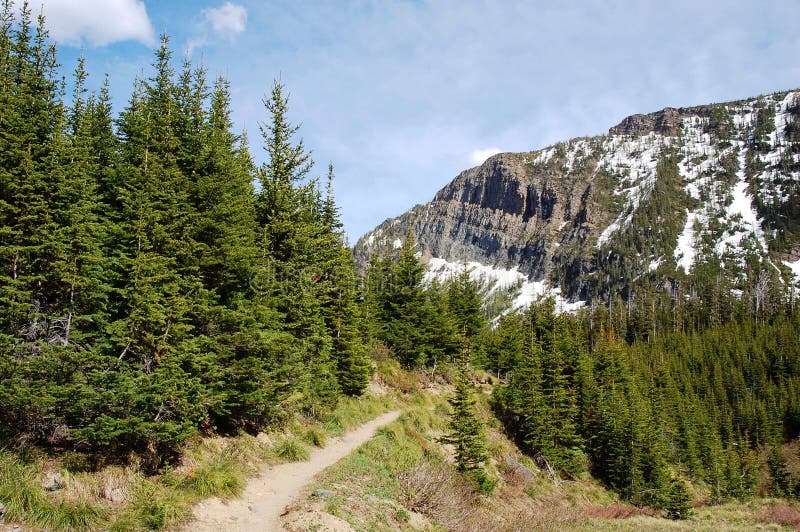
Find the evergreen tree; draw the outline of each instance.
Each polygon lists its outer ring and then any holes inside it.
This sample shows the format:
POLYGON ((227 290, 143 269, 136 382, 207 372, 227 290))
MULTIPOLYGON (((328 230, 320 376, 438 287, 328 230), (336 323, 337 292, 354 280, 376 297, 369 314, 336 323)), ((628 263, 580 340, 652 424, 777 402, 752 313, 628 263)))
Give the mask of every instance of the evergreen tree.
POLYGON ((260 125, 268 158, 258 173, 261 189, 257 203, 257 215, 259 223, 262 267, 273 272, 275 281, 272 294, 284 319, 285 330, 294 336, 296 347, 287 349, 283 358, 274 361, 275 370, 289 382, 286 399, 295 403, 295 407, 314 413, 334 406, 338 392, 330 333, 325 323, 321 296, 329 286, 323 281, 325 261, 318 252, 329 234, 320 215, 316 182, 307 180, 313 163, 301 140, 295 144, 293 138, 299 129, 288 121, 288 99, 283 93, 283 86, 276 81, 269 97, 264 102, 269 114, 269 121, 260 125))
POLYGON ((665 508, 667 512, 667 518, 675 520, 680 520, 688 518, 692 514, 691 497, 683 481, 677 479, 673 479, 670 486, 667 502, 665 508))
POLYGON ((338 383, 342 392, 348 395, 360 395, 366 387, 372 372, 372 366, 361 336, 360 324, 361 314, 356 299, 356 273, 351 251, 346 246, 338 209, 333 198, 333 166, 329 164, 325 199, 320 207, 321 219, 325 230, 320 236, 320 252, 322 256, 322 275, 319 281, 326 324, 333 341, 332 348, 338 383))
POLYGON ((442 442, 452 444, 455 449, 455 456, 458 470, 466 473, 476 480, 481 491, 491 492, 495 484, 487 475, 484 468, 487 457, 485 435, 485 429, 476 412, 476 403, 469 364, 469 350, 465 345, 460 356, 456 375, 454 395, 448 401, 452 408, 450 423, 450 433, 442 438, 442 442))
POLYGON ((83 430, 84 437, 95 443, 102 442, 110 430, 119 434, 118 443, 146 450, 156 463, 162 454, 190 435, 198 423, 205 418, 207 398, 198 374, 202 366, 200 344, 193 327, 198 301, 204 294, 197 273, 197 244, 191 235, 198 216, 192 204, 190 182, 177 165, 176 154, 180 145, 173 126, 176 113, 175 92, 168 39, 164 36, 153 65, 154 76, 140 83, 119 123, 123 141, 119 194, 121 233, 126 237, 118 244, 120 279, 125 279, 118 289, 121 300, 116 319, 109 328, 115 354, 119 361, 114 367, 117 380, 109 390, 108 403, 117 406, 109 415, 113 422, 101 417, 83 430))
POLYGON ((447 308, 454 321, 457 331, 469 338, 473 338, 477 336, 484 324, 485 320, 482 309, 481 298, 476 283, 471 280, 470 273, 466 268, 447 283, 446 289, 447 293, 447 308))
POLYGON ((783 454, 779 445, 772 445, 767 462, 771 480, 770 487, 770 492, 774 495, 780 497, 792 494, 792 487, 790 484, 790 479, 787 461, 784 459, 783 454))
POLYGON ((413 235, 408 235, 403 242, 397 263, 393 265, 387 260, 386 264, 390 267, 388 280, 380 295, 380 303, 381 339, 390 346, 401 363, 407 367, 421 366, 428 362, 428 354, 426 350, 428 342, 425 336, 427 312, 426 299, 422 283, 424 271, 416 256, 416 250, 413 235))

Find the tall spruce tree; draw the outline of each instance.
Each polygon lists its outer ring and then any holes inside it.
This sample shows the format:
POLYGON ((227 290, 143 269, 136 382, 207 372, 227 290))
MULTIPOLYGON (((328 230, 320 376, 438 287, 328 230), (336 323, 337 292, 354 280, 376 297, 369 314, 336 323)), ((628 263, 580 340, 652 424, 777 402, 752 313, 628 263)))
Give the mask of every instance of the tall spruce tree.
POLYGON ((469 364, 470 355, 468 346, 465 342, 458 362, 454 394, 448 400, 452 408, 449 425, 450 431, 441 441, 453 445, 455 450, 455 457, 458 470, 468 474, 477 482, 480 490, 486 492, 491 492, 494 486, 494 481, 486 474, 485 465, 488 459, 486 444, 485 428, 477 413, 476 400, 474 396, 475 391, 469 364))
POLYGON ((463 270, 448 282, 446 288, 447 308, 453 319, 458 332, 469 338, 473 338, 477 336, 486 321, 483 314, 481 297, 477 285, 470 277, 470 272, 465 265, 463 270))
POLYGON ((180 144, 174 129, 177 109, 168 38, 164 37, 155 57, 153 76, 139 84, 119 122, 123 143, 119 177, 123 180, 118 189, 123 239, 118 245, 121 306, 116 319, 109 328, 118 362, 114 367, 116 381, 109 388, 108 403, 115 407, 84 430, 85 438, 97 438, 97 444, 113 433, 117 444, 145 450, 156 463, 169 450, 193 433, 201 420, 205 418, 208 399, 198 374, 202 368, 200 343, 192 324, 202 286, 197 275, 197 243, 191 235, 198 216, 192 202, 190 182, 176 163, 180 144))
POLYGON ((67 149, 62 89, 55 77, 56 61, 54 45, 48 41, 44 17, 40 15, 34 28, 28 2, 22 2, 18 26, 13 25, 12 4, 6 1, 0 19, 0 104, 3 108, 0 124, 0 271, 0 349, 0 418, 31 440, 63 442, 66 436, 58 396, 64 381, 53 382, 52 377, 69 379, 70 365, 60 366, 62 350, 71 330, 64 313, 68 295, 60 282, 69 274, 53 275, 64 266, 59 223, 69 207, 58 198, 65 190, 59 166, 67 149))
POLYGON ((332 163, 328 168, 326 193, 320 208, 320 214, 324 229, 320 236, 320 251, 322 262, 322 274, 318 282, 321 289, 322 305, 327 327, 332 338, 332 355, 335 361, 338 384, 342 392, 348 395, 360 395, 366 387, 372 372, 372 365, 366 351, 366 347, 361 335, 361 310, 357 302, 356 270, 351 251, 346 244, 338 209, 333 196, 333 184, 334 174, 332 163))
POLYGON ((286 409, 299 408, 314 414, 333 407, 339 394, 332 352, 332 339, 326 326, 321 306, 321 293, 327 289, 324 280, 324 261, 319 252, 319 246, 323 245, 328 233, 320 215, 317 183, 309 178, 313 162, 302 141, 295 143, 294 138, 300 126, 291 125, 288 116, 288 100, 280 83, 275 82, 269 97, 263 100, 270 119, 260 125, 268 158, 258 171, 261 188, 257 201, 262 267, 271 272, 274 280, 272 291, 278 309, 284 317, 284 328, 296 338, 283 356, 274 361, 274 368, 288 384, 284 401, 286 409))

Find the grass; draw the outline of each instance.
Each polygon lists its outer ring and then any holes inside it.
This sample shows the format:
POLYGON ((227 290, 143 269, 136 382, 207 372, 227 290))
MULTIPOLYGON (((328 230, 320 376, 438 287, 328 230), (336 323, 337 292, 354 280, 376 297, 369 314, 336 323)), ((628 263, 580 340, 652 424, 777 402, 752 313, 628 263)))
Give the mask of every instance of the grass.
POLYGON ((149 530, 159 530, 185 521, 191 513, 191 498, 181 490, 170 489, 162 484, 157 483, 143 482, 137 489, 129 511, 135 518, 135 523, 149 530))
MULTIPOLYGON (((303 515, 312 510, 328 512, 346 521, 356 530, 418 530, 585 530, 589 531, 622 530, 785 530, 797 527, 796 520, 800 520, 800 506, 778 501, 733 502, 718 506, 696 508, 692 520, 671 521, 661 517, 662 511, 631 506, 588 475, 576 480, 562 480, 557 484, 542 472, 507 439, 496 424, 489 424, 487 448, 491 456, 488 473, 499 482, 492 497, 481 496, 471 481, 455 470, 448 447, 440 444, 437 437, 447 430, 448 417, 447 392, 429 393, 420 388, 405 395, 409 405, 397 421, 379 429, 376 437, 327 470, 309 490, 322 489, 331 491, 336 495, 324 501, 311 496, 291 510, 294 515, 303 515)), ((489 415, 482 397, 479 410, 485 418, 489 415)))
POLYGON ((160 530, 178 527, 190 518, 192 505, 200 500, 211 497, 232 498, 241 494, 246 485, 248 476, 255 474, 265 459, 271 463, 306 460, 309 455, 309 446, 323 447, 331 435, 339 435, 399 405, 398 401, 389 395, 374 396, 369 395, 359 398, 343 398, 335 409, 320 422, 306 419, 297 419, 288 425, 285 432, 270 433, 256 437, 244 434, 234 437, 215 437, 195 440, 186 447, 180 463, 156 476, 146 477, 137 469, 135 462, 126 467, 115 465, 99 467, 96 458, 69 451, 58 460, 33 450, 24 456, 0 450, 0 501, 5 507, 5 522, 49 530, 106 530, 117 531, 160 530), (47 492, 44 487, 45 473, 58 473, 64 479, 65 487, 55 492, 47 492))
POLYGON ((222 454, 215 456, 188 472, 179 483, 180 487, 202 499, 210 497, 230 498, 240 495, 246 484, 246 478, 242 466, 235 456, 222 454))
POLYGON ((68 501, 53 501, 47 494, 42 486, 41 477, 41 469, 35 464, 23 464, 12 454, 0 451, 0 500, 5 506, 4 518, 8 520, 29 522, 35 526, 51 530, 66 530, 91 528, 103 520, 106 513, 104 509, 83 499, 68 501))
MULTIPOLYGON (((175 528, 190 518, 193 503, 208 497, 232 498, 240 494, 260 463, 304 460, 311 446, 322 447, 331 435, 338 435, 402 404, 406 409, 397 421, 378 430, 376 437, 326 471, 311 489, 322 488, 335 492, 332 498, 310 498, 306 503, 347 521, 357 530, 422 529, 435 531, 457 529, 527 530, 531 529, 602 530, 712 530, 791 529, 800 526, 800 505, 778 500, 760 500, 696 508, 692 520, 673 522, 649 514, 654 512, 629 506, 589 477, 556 485, 504 437, 496 423, 489 423, 487 448, 491 457, 488 473, 499 482, 493 497, 479 496, 473 482, 453 469, 451 450, 437 441, 448 428, 447 388, 429 389, 431 382, 447 378, 409 372, 390 359, 379 362, 379 376, 388 384, 397 378, 400 400, 389 394, 342 399, 336 409, 319 421, 298 419, 276 434, 198 439, 187 446, 180 464, 154 477, 145 477, 134 467, 107 466, 95 471, 96 463, 79 453, 67 453, 60 462, 34 452, 24 457, 0 450, 0 500, 6 507, 5 520, 42 530, 159 530, 175 528), (51 493, 43 488, 45 474, 58 472, 65 480, 65 488, 51 493)), ((480 415, 491 421, 484 396, 480 395, 480 415)))
MULTIPOLYGON (((327 504, 323 509, 347 521, 357 530, 410 529, 414 518, 426 520, 426 526, 435 528, 434 521, 422 516, 421 512, 440 507, 446 503, 445 499, 452 497, 455 487, 459 487, 469 497, 476 497, 471 482, 448 465, 446 453, 431 435, 440 433, 447 425, 445 397, 417 393, 410 398, 411 406, 394 422, 378 429, 376 436, 353 453, 327 470, 313 489, 320 488, 335 492, 336 507, 327 504)), ((461 501, 457 499, 448 507, 453 515, 463 512, 463 508, 455 508, 461 501)))
POLYGON ((367 395, 362 397, 343 397, 338 403, 336 409, 325 417, 322 423, 322 428, 331 435, 340 435, 347 431, 359 426, 383 413, 401 406, 398 400, 389 395, 378 396, 367 395))
POLYGON ((310 453, 308 447, 301 442, 298 437, 291 435, 287 435, 279 440, 273 449, 275 455, 287 462, 295 462, 308 460, 310 453))

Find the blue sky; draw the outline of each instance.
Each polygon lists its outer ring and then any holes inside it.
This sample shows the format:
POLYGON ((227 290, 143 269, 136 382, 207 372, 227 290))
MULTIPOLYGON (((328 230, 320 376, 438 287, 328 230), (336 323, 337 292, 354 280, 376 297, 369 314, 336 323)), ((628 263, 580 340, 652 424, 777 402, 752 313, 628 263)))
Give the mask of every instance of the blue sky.
POLYGON ((236 126, 248 131, 255 160, 263 160, 257 123, 266 118, 261 99, 278 76, 291 94, 290 111, 317 163, 316 172, 323 176, 329 161, 336 167, 335 191, 351 241, 382 221, 428 199, 458 173, 496 151, 527 151, 573 137, 602 133, 629 114, 740 98, 800 86, 800 1, 617 1, 607 0, 563 2, 440 0, 319 1, 43 0, 64 69, 70 71, 81 48, 96 83, 108 72, 117 113, 128 98, 134 77, 148 74, 157 35, 169 33, 178 61, 188 52, 194 62, 203 61, 212 76, 222 74, 232 82, 236 126))

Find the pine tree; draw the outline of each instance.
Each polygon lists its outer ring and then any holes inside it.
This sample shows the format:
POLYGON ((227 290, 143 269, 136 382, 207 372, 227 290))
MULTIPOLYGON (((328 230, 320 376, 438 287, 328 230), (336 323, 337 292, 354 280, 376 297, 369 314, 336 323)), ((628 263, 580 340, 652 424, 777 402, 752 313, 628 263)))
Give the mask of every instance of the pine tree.
POLYGON ((422 311, 425 299, 422 284, 423 269, 417 260, 413 237, 409 235, 403 242, 398 263, 394 265, 388 257, 383 260, 388 269, 385 286, 379 295, 380 301, 379 320, 381 324, 380 338, 391 348, 401 363, 407 367, 421 366, 426 362, 425 343, 420 330, 422 311))
POLYGON ((0 101, 3 111, 0 121, 0 311, 0 417, 32 440, 62 443, 66 437, 59 397, 68 385, 62 378, 62 372, 68 380, 72 369, 70 359, 61 364, 64 344, 76 340, 65 300, 69 298, 60 281, 69 276, 66 272, 53 270, 63 269, 63 249, 59 244, 66 208, 58 197, 65 191, 58 166, 67 150, 62 88, 55 78, 57 65, 54 45, 49 42, 44 18, 40 16, 34 29, 29 4, 22 2, 19 24, 13 29, 12 5, 6 2, 0 18, 0 101))
POLYGON ((321 296, 329 286, 324 280, 325 258, 320 256, 319 249, 325 249, 329 234, 320 215, 319 197, 316 182, 307 180, 313 163, 302 141, 295 143, 293 139, 299 129, 288 121, 288 99, 281 84, 276 81, 265 103, 270 120, 260 125, 268 158, 258 172, 261 189, 257 203, 257 215, 259 223, 262 267, 273 272, 275 281, 272 294, 284 319, 285 330, 294 336, 296 347, 288 349, 285 356, 275 362, 275 370, 288 381, 291 392, 287 396, 294 404, 285 406, 304 409, 313 414, 333 407, 338 397, 338 387, 332 355, 332 341, 321 306, 321 296))
POLYGON ((455 457, 458 470, 468 474, 475 479, 481 491, 490 493, 494 487, 494 482, 487 474, 484 468, 487 458, 485 435, 485 429, 476 412, 476 402, 469 363, 469 348, 465 345, 461 353, 456 375, 454 395, 448 401, 453 409, 450 420, 450 432, 440 440, 444 443, 452 444, 455 449, 455 457))
POLYGON ((471 280, 470 273, 465 266, 463 271, 449 281, 446 288, 447 294, 447 307, 455 322, 456 329, 468 338, 474 338, 483 326, 485 321, 483 314, 481 299, 476 283, 471 280))
POLYGON ((674 520, 680 520, 688 518, 692 514, 691 497, 683 481, 677 479, 673 479, 670 486, 666 505, 667 517, 674 520))
POLYGON ((139 84, 119 122, 123 142, 119 177, 123 180, 117 188, 122 239, 117 245, 119 276, 123 281, 117 289, 121 300, 115 321, 109 327, 114 356, 119 360, 113 367, 116 380, 108 393, 108 402, 116 407, 82 431, 93 445, 103 441, 109 431, 118 431, 118 444, 145 450, 156 465, 163 455, 188 436, 207 414, 207 394, 199 375, 203 368, 202 336, 195 333, 197 306, 205 295, 198 277, 197 243, 192 236, 198 215, 191 200, 191 183, 178 167, 176 155, 180 144, 173 127, 177 112, 171 58, 167 37, 163 37, 155 58, 153 76, 139 84))
POLYGON ((770 486, 770 492, 774 495, 780 497, 792 494, 792 487, 790 483, 790 477, 788 469, 788 464, 783 455, 781 448, 779 444, 772 444, 767 462, 771 481, 770 486))
POLYGON ((338 208, 333 197, 333 166, 329 164, 325 198, 320 208, 321 218, 325 230, 320 236, 320 249, 323 274, 320 279, 322 303, 326 324, 333 341, 332 347, 333 357, 336 363, 336 375, 341 391, 349 396, 359 395, 365 390, 372 372, 372 365, 367 353, 361 334, 361 310, 356 300, 357 293, 355 264, 351 252, 345 242, 338 208))

